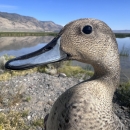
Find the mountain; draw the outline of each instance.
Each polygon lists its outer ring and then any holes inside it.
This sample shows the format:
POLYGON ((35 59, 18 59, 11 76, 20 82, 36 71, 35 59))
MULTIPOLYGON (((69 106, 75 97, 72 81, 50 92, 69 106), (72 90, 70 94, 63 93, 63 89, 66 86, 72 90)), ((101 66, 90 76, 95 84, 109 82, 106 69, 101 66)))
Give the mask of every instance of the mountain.
POLYGON ((61 30, 62 26, 55 23, 51 21, 40 21, 32 17, 19 15, 19 14, 14 13, 0 12, 0 31, 3 32, 12 32, 10 31, 15 32, 40 32, 38 31, 47 32, 59 32, 61 30))

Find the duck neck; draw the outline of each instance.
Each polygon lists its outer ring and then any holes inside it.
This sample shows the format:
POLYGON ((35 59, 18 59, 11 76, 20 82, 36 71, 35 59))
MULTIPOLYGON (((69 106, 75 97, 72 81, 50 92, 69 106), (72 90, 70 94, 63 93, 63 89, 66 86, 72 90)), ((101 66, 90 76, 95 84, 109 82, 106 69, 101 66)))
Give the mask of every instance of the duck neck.
POLYGON ((120 65, 118 51, 116 53, 115 52, 113 56, 113 54, 107 53, 107 55, 103 57, 102 58, 100 61, 93 64, 94 69, 94 73, 95 72, 93 77, 91 78, 94 79, 99 79, 103 81, 104 82, 106 82, 104 83, 109 85, 106 85, 110 87, 110 81, 112 84, 111 88, 113 85, 113 93, 114 93, 116 89, 119 85, 120 77, 120 65), (104 62, 101 62, 102 61, 104 62))

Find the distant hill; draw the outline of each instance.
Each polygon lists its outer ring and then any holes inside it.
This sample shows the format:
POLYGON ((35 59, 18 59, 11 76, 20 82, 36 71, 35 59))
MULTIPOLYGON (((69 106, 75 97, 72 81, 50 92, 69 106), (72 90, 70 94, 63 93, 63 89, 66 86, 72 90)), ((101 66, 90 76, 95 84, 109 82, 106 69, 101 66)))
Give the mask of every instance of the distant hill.
MULTIPOLYGON (((57 24, 52 21, 40 21, 32 17, 28 16, 24 16, 14 13, 0 12, 0 32, 58 32, 64 27, 62 26, 57 24)), ((113 30, 114 33, 130 33, 130 30, 113 30)))
POLYGON ((19 32, 40 32, 38 31, 47 32, 59 32, 61 30, 62 26, 55 23, 51 21, 40 21, 32 17, 19 15, 19 14, 14 13, 0 12, 0 32, 9 32, 7 31, 12 32, 10 31, 19 32))
POLYGON ((113 30, 114 33, 130 33, 130 30, 113 30))

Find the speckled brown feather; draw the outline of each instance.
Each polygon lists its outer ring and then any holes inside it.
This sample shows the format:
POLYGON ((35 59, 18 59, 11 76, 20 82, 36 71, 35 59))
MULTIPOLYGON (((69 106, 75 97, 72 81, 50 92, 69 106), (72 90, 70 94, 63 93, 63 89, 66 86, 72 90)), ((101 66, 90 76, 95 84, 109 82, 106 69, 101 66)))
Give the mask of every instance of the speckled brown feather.
POLYGON ((79 19, 68 24, 63 28, 59 34, 61 37, 61 49, 67 53, 71 55, 70 59, 74 59, 82 62, 91 64, 94 68, 95 73, 93 77, 87 81, 85 81, 71 88, 62 94, 57 100, 54 104, 48 117, 46 126, 46 130, 125 130, 124 125, 120 122, 119 118, 115 115, 112 109, 112 101, 113 95, 115 91, 119 84, 120 70, 118 50, 116 41, 114 35, 112 31, 104 22, 94 19, 79 19), (93 30, 91 34, 84 34, 81 29, 86 25, 90 25, 93 30))

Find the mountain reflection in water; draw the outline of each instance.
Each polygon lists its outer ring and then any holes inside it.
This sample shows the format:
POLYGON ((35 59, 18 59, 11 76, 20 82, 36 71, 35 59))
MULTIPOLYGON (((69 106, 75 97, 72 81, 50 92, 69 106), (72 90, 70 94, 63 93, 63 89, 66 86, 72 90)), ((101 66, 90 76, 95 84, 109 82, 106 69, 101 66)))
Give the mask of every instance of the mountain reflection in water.
POLYGON ((28 36, 26 37, 0 37, 0 52, 4 50, 17 50, 22 48, 26 48, 34 46, 40 43, 47 43, 53 39, 53 36, 38 36, 40 37, 34 36, 28 36))
MULTIPOLYGON (((25 37, 0 37, 0 56, 7 54, 7 55, 20 56, 37 50, 46 45, 46 43, 50 42, 53 38, 53 36, 38 36, 40 37, 34 36, 27 36, 25 37)), ((120 56, 121 72, 121 80, 124 81, 130 80, 130 37, 125 37, 127 38, 118 38, 116 39, 118 44, 119 51, 120 53, 123 47, 128 50, 129 54, 129 56, 120 56)), ((82 67, 83 68, 88 68, 88 67, 86 64, 80 62, 74 61, 73 60, 72 65, 78 65, 82 67)), ((89 69, 90 67, 89 65, 89 69)))

